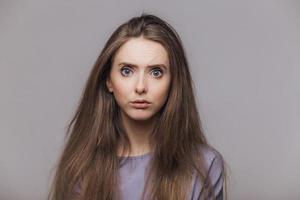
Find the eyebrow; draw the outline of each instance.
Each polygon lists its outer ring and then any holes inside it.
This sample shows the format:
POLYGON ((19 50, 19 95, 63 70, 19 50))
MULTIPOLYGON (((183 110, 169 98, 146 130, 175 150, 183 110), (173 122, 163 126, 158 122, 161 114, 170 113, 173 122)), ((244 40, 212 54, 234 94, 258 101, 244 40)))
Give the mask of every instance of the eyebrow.
MULTIPOLYGON (((145 66, 150 68, 155 67, 161 67, 165 69, 166 71, 167 69, 167 67, 163 64, 155 64, 151 65, 145 66)), ((127 65, 137 68, 138 66, 134 64, 126 62, 122 62, 118 64, 119 66, 123 65, 127 65)))

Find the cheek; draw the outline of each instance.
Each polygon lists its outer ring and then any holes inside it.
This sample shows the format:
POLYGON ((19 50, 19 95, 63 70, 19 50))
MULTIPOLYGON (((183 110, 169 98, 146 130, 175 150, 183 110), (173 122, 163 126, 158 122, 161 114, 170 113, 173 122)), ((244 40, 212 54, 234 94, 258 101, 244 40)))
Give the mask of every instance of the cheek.
POLYGON ((115 81, 113 85, 113 88, 115 97, 119 102, 126 101, 126 100, 128 96, 128 94, 130 94, 131 87, 129 82, 127 82, 115 81))
POLYGON ((165 84, 157 86, 152 88, 153 94, 154 95, 156 100, 162 103, 166 100, 169 90, 170 85, 168 84, 170 83, 165 83, 165 84))

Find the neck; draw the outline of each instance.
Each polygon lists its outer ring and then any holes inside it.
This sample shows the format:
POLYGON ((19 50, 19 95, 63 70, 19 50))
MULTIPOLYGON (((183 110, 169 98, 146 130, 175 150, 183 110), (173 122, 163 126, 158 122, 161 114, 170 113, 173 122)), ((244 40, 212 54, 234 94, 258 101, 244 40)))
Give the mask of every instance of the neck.
POLYGON ((150 134, 154 128, 157 119, 155 116, 147 120, 139 121, 131 119, 122 112, 121 111, 122 122, 130 142, 131 148, 130 156, 133 156, 145 154, 151 151, 151 146, 150 148, 149 140, 150 134))

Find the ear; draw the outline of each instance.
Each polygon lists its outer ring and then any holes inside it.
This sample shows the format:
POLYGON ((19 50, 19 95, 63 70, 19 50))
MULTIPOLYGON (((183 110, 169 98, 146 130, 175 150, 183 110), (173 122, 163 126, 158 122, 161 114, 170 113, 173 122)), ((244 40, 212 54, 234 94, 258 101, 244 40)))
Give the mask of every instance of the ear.
POLYGON ((112 92, 113 92, 111 81, 109 78, 107 78, 106 83, 106 85, 109 91, 112 92))

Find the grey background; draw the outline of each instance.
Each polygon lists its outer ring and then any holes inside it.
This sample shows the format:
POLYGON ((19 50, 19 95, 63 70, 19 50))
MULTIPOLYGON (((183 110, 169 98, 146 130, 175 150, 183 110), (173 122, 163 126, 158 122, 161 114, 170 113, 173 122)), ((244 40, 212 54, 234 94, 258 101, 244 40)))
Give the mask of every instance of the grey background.
POLYGON ((300 33, 300 1, 268 0, 237 1, 232 0, 222 1, 157 1, 101 1, 23 0, 0 0, 0 7, 0 135, 0 200, 36 200, 45 199, 51 179, 51 171, 61 150, 66 126, 75 108, 90 70, 102 48, 112 31, 127 19, 139 15, 144 11, 158 15, 169 22, 180 34, 185 48, 196 88, 199 108, 207 138, 223 155, 230 168, 229 197, 234 200, 243 199, 286 199, 293 200, 300 199, 300 145, 299 124, 300 110, 299 69, 300 33))

